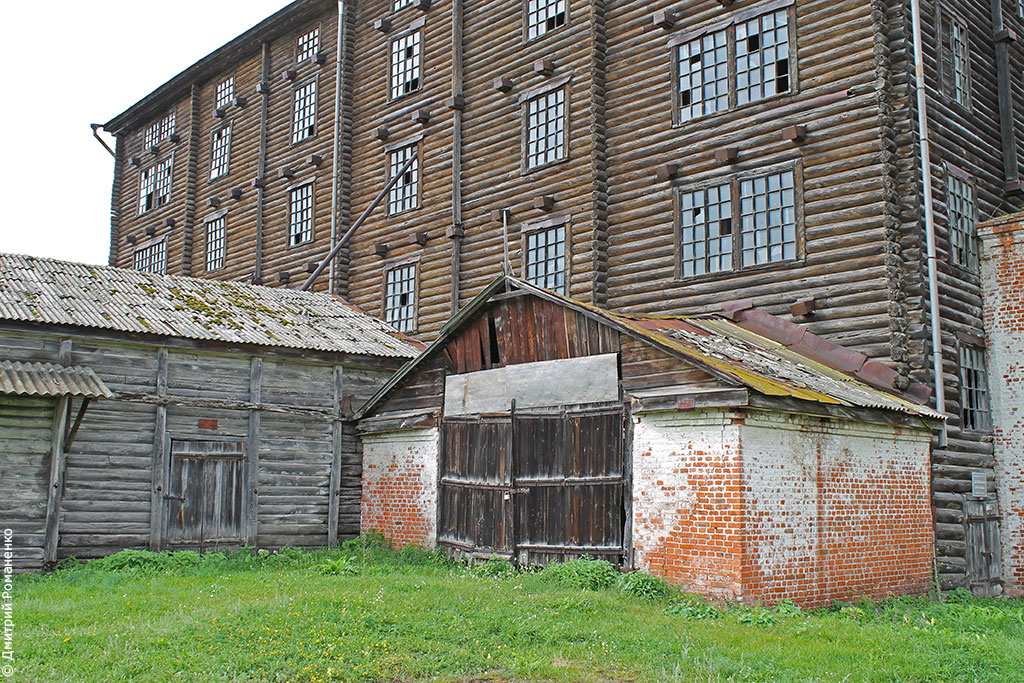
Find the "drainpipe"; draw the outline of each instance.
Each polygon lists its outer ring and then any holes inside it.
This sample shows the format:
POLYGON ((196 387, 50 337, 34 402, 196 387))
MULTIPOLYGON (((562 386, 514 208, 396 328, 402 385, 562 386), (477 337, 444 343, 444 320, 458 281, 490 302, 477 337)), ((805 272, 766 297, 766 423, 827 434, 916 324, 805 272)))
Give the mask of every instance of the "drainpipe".
MULTIPOLYGON (((340 168, 342 84, 343 54, 344 15, 345 5, 344 0, 338 0, 338 20, 336 58, 335 98, 332 185, 331 240, 332 250, 336 243, 338 227, 340 168)), ((336 293, 336 261, 332 259, 330 263, 328 292, 332 294, 336 293)))
MULTIPOLYGON (((933 203, 930 142, 927 115, 927 96, 922 41, 922 28, 920 0, 911 0, 913 43, 915 66, 918 129, 920 140, 920 160, 922 176, 926 237, 932 353, 936 411, 946 413, 938 283, 934 207, 933 203)), ((939 447, 946 446, 946 426, 943 422, 939 438, 939 447)))

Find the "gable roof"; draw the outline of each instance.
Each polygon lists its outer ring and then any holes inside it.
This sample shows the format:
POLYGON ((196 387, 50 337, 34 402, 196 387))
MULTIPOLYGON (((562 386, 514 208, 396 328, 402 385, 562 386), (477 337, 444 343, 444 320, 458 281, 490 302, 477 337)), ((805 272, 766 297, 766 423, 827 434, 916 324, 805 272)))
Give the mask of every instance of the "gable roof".
MULTIPOLYGON (((357 412, 356 419, 365 417, 412 373, 446 344, 458 330, 488 304, 492 297, 508 288, 522 291, 583 313, 622 333, 641 340, 734 386, 751 389, 767 396, 788 397, 825 404, 886 410, 938 420, 945 418, 942 414, 896 393, 883 390, 868 383, 872 373, 860 377, 826 363, 827 353, 816 359, 781 342, 745 328, 723 315, 664 317, 623 315, 606 311, 508 276, 497 278, 442 328, 440 335, 422 354, 405 365, 357 412)), ((800 329, 799 339, 809 335, 820 342, 816 348, 841 351, 849 366, 861 370, 871 360, 855 352, 844 350, 794 324, 774 319, 800 329), (851 356, 859 356, 860 364, 850 362, 851 356)))
POLYGON ((334 295, 177 276, 158 275, 105 266, 97 266, 26 256, 0 254, 0 320, 62 325, 208 341, 401 358, 415 357, 421 345, 334 295))

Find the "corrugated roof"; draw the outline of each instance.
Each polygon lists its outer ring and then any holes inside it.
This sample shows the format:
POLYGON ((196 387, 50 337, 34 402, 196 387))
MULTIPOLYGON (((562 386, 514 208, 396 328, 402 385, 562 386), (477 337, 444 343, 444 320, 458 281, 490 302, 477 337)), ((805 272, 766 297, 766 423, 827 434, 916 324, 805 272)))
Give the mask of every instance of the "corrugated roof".
POLYGON ((0 361, 0 394, 8 394, 28 396, 62 396, 67 395, 88 398, 109 398, 114 395, 92 369, 80 366, 68 367, 52 364, 0 361))
POLYGON ((98 266, 0 253, 0 320, 63 325, 200 340, 390 357, 410 358, 419 353, 414 341, 340 299, 328 294, 173 276, 165 276, 105 266, 98 266))

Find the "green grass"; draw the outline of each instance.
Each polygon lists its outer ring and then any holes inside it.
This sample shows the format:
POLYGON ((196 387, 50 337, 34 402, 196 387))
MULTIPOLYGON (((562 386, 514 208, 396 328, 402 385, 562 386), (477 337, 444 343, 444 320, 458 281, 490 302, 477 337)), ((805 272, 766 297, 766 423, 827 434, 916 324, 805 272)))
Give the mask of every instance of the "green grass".
POLYGON ((519 573, 502 561, 469 569, 422 551, 389 552, 371 539, 329 551, 197 556, 128 552, 42 577, 17 577, 15 587, 17 681, 404 681, 408 680, 635 681, 1024 681, 1024 604, 1018 601, 979 600, 962 596, 945 603, 910 598, 806 613, 794 607, 717 609, 649 578, 612 576, 598 563, 579 562, 535 573, 519 573))

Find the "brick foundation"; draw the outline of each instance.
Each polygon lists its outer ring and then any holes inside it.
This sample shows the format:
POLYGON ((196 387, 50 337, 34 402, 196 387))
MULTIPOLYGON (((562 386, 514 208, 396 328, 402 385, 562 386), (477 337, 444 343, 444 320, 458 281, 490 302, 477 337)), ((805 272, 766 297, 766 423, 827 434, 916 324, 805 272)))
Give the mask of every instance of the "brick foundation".
POLYGON ((438 478, 438 429, 418 429, 363 436, 363 451, 361 525, 362 532, 380 532, 397 547, 411 544, 432 548, 436 542, 436 521, 438 478))

